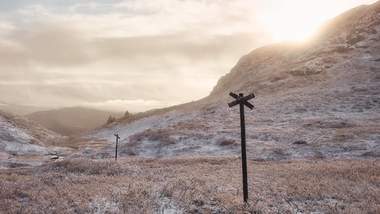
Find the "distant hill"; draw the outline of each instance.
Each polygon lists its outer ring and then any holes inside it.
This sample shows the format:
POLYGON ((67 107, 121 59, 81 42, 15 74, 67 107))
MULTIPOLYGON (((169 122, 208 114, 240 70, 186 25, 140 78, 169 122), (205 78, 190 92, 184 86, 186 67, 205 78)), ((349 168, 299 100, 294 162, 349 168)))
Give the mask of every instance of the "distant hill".
POLYGON ((79 107, 69 107, 65 108, 36 112, 25 116, 26 117, 40 124, 46 128, 63 135, 73 135, 96 128, 97 127, 105 124, 109 116, 111 115, 115 117, 121 117, 123 113, 118 113, 99 110, 89 108, 79 107))
POLYGON ((39 106, 24 105, 8 104, 10 103, 2 102, 0 100, 0 110, 6 112, 10 113, 14 115, 21 115, 21 116, 33 113, 39 111, 41 111, 48 110, 48 108, 38 107, 39 106))

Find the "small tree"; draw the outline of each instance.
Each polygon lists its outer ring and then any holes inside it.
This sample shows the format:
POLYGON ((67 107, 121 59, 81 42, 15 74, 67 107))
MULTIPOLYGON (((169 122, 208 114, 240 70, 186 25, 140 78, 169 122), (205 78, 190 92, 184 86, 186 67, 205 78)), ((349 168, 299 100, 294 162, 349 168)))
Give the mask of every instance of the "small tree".
POLYGON ((129 112, 130 111, 126 111, 124 114, 124 117, 127 118, 131 115, 129 112))
POLYGON ((110 124, 116 121, 116 118, 111 115, 110 115, 107 120, 106 124, 110 124))

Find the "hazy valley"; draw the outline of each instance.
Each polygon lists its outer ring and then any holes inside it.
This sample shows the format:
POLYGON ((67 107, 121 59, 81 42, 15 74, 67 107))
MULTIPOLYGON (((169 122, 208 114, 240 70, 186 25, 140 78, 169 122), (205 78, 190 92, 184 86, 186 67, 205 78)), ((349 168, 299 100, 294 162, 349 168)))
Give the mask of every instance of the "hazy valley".
POLYGON ((40 124, 46 128, 63 135, 69 136, 74 135, 88 131, 96 128, 106 124, 109 117, 120 118, 123 114, 121 113, 105 111, 82 107, 67 107, 69 108, 64 108, 52 110, 40 111, 34 112, 30 114, 26 115, 26 117, 40 124))

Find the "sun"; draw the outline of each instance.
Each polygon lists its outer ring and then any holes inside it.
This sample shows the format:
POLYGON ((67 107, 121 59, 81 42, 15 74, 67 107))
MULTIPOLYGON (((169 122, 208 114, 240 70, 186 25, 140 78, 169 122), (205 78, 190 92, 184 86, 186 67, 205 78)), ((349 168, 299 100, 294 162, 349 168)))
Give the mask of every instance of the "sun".
POLYGON ((288 41, 298 41, 300 42, 309 39, 323 22, 323 21, 317 19, 313 20, 309 19, 301 19, 294 15, 289 15, 285 16, 273 16, 273 18, 267 19, 266 24, 266 31, 270 34, 272 38, 275 42, 288 41))
POLYGON ((285 1, 269 0, 264 2, 266 10, 264 10, 258 15, 258 19, 265 31, 271 36, 273 41, 277 42, 286 41, 305 41, 312 37, 323 23, 344 11, 352 7, 354 3, 358 4, 363 3, 370 3, 374 1, 360 1, 350 0, 345 2, 341 1, 321 0, 316 1, 296 0, 285 1))

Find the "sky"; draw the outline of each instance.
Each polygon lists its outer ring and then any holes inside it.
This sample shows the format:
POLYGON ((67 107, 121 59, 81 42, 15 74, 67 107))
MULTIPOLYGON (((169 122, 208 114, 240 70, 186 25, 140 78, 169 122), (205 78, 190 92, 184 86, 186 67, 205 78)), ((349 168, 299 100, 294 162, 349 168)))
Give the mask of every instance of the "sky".
POLYGON ((204 0, 29 0, 0 0, 0 103, 40 106, 46 108, 55 108, 69 106, 83 106, 111 110, 137 112, 193 101, 208 95, 221 76, 227 73, 237 62, 240 57, 258 47, 280 41, 304 41, 314 33, 322 23, 347 10, 358 5, 373 3, 374 0, 204 0))

